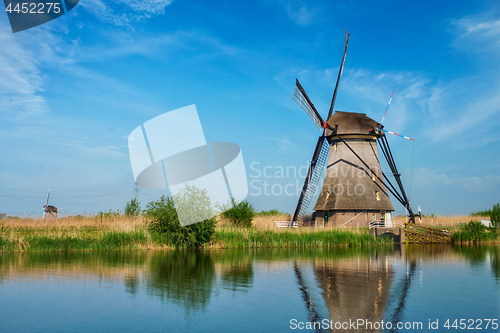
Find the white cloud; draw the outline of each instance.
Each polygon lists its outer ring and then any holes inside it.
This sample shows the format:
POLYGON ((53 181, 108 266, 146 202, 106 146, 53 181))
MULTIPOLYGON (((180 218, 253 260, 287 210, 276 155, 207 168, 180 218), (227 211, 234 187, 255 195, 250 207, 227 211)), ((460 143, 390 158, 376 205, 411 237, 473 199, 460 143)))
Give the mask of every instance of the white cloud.
POLYGON ((288 1, 285 5, 286 10, 290 18, 295 21, 298 25, 307 26, 312 22, 314 17, 316 13, 316 9, 309 9, 308 6, 301 1, 288 1))
MULTIPOLYGON (((39 69, 38 65, 39 60, 32 51, 26 49, 13 34, 0 34, 0 45, 9 47, 0 47, 0 114, 7 115, 3 121, 15 119, 24 119, 40 115, 48 111, 46 100, 37 94, 43 90, 43 86, 46 80, 39 69)), ((8 30, 6 22, 3 19, 0 23, 0 29, 4 30, 8 30)))
POLYGON ((489 175, 469 177, 451 177, 445 174, 437 172, 428 168, 423 167, 414 170, 414 182, 417 186, 422 187, 436 186, 454 187, 472 192, 486 192, 494 190, 498 186, 500 185, 500 176, 489 175))
POLYGON ((451 24, 455 29, 456 38, 452 45, 457 48, 469 52, 500 51, 500 19, 493 17, 491 13, 487 13, 485 14, 473 15, 464 17, 459 19, 452 20, 451 24))
POLYGON ((119 27, 130 27, 130 22, 136 22, 159 15, 164 14, 166 7, 172 3, 172 0, 115 0, 111 1, 93 0, 84 0, 79 3, 102 22, 107 22, 119 27))

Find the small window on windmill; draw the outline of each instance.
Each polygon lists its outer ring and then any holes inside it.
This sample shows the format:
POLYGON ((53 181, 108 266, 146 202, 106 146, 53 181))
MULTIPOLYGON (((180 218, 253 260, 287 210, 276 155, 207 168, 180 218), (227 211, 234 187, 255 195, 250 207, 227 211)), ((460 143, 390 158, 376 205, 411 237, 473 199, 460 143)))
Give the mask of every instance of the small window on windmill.
POLYGON ((372 172, 372 179, 375 183, 376 179, 375 174, 372 172))
POLYGON ((376 218, 376 214, 372 214, 372 219, 375 220, 376 218))
POLYGON ((375 191, 377 201, 381 201, 380 200, 379 192, 377 191, 375 191))
POLYGON ((337 142, 335 142, 334 145, 334 149, 336 152, 337 148, 337 142))

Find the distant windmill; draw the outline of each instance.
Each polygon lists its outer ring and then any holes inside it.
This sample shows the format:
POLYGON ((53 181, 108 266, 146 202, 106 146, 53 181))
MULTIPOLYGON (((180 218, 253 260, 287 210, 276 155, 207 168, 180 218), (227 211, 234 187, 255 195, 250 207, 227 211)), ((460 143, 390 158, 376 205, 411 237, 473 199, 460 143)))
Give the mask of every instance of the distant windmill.
POLYGON ((48 204, 50 194, 50 190, 49 188, 46 202, 46 203, 43 207, 44 211, 43 215, 43 219, 46 219, 46 215, 47 213, 51 216, 57 218, 59 218, 58 208, 54 206, 48 204))
POLYGON ((410 138, 384 130, 383 125, 361 113, 337 111, 332 115, 339 84, 343 70, 350 33, 345 30, 345 48, 333 96, 326 121, 321 117, 298 80, 294 94, 294 99, 308 114, 322 132, 317 142, 304 184, 293 217, 294 222, 305 213, 315 192, 320 179, 324 164, 328 160, 325 177, 322 188, 314 209, 313 219, 327 223, 331 221, 334 226, 355 225, 367 226, 368 222, 375 220, 379 220, 390 223, 391 217, 390 212, 394 210, 388 195, 389 191, 410 213, 410 222, 414 223, 414 216, 405 192, 386 138, 384 133, 390 133, 415 141, 410 138), (378 154, 377 142, 378 142, 399 188, 400 194, 381 170, 378 154), (385 181, 389 186, 385 187, 385 181))

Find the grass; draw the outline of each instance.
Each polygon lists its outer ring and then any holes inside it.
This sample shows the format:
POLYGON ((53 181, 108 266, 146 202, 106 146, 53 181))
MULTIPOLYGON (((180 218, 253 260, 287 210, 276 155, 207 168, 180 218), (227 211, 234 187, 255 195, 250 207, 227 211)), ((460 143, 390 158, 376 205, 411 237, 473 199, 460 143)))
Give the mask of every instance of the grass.
MULTIPOLYGON (((7 252, 30 251, 91 251, 133 249, 158 249, 170 248, 168 238, 149 231, 142 218, 120 216, 86 216, 68 217, 50 220, 43 220, 39 218, 22 218, 8 219, 0 221, 0 251, 7 252)), ((289 216, 284 214, 272 215, 256 216, 253 228, 245 228, 235 227, 227 220, 220 218, 212 242, 204 246, 208 248, 247 248, 270 247, 296 248, 309 247, 333 247, 339 245, 374 245, 391 243, 386 239, 376 239, 369 234, 367 229, 340 231, 336 229, 318 228, 300 228, 296 229, 282 228, 275 228, 275 220, 288 220, 289 216)))
POLYGON ((362 245, 375 245, 392 243, 392 241, 386 238, 376 238, 366 233, 351 231, 327 230, 319 230, 312 228, 270 230, 251 228, 253 229, 239 229, 227 227, 216 231, 212 246, 226 248, 247 248, 270 247, 292 247, 296 248, 309 247, 331 247, 339 245, 349 245, 353 246, 362 245))
MULTIPOLYGON (((423 216, 421 225, 429 227, 459 227, 466 224, 471 220, 490 219, 489 216, 483 216, 461 215, 447 215, 443 216, 436 216, 432 217, 428 216, 423 216)), ((405 221, 405 216, 394 216, 393 220, 405 221)), ((416 216, 416 224, 419 225, 419 220, 416 216)))
MULTIPOLYGON (((168 243, 168 237, 161 237, 149 231, 141 217, 134 218, 121 215, 112 216, 76 216, 50 220, 43 220, 39 218, 11 218, 0 220, 0 251, 7 252, 32 251, 91 251, 133 249, 158 249, 173 248, 168 243)), ((376 245, 387 244, 391 241, 383 238, 376 239, 368 234, 368 228, 352 229, 316 228, 275 228, 275 221, 285 221, 291 218, 286 214, 269 215, 263 214, 254 219, 252 228, 240 228, 232 226, 229 221, 219 217, 215 234, 211 243, 204 245, 208 248, 257 248, 261 247, 284 248, 295 248, 376 245)), ((471 220, 470 216, 434 217, 434 228, 443 225, 448 229, 460 234, 454 238, 454 242, 489 242, 491 235, 471 236, 459 227, 471 220)), ((431 226, 425 218, 422 225, 431 226)))

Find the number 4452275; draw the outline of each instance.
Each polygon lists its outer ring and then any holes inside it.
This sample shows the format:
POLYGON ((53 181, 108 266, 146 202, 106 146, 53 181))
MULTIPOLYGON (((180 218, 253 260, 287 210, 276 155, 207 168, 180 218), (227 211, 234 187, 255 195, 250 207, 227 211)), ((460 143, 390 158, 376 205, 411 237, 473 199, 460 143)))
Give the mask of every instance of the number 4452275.
POLYGON ((9 3, 5 10, 9 13, 16 12, 26 14, 44 14, 53 13, 57 14, 61 12, 61 3, 17 3, 12 9, 12 3, 9 3))
POLYGON ((498 323, 498 319, 475 319, 477 320, 471 319, 455 319, 450 325, 450 319, 448 319, 443 326, 448 329, 465 329, 469 330, 476 329, 486 329, 490 328, 495 330, 499 327, 498 323))

